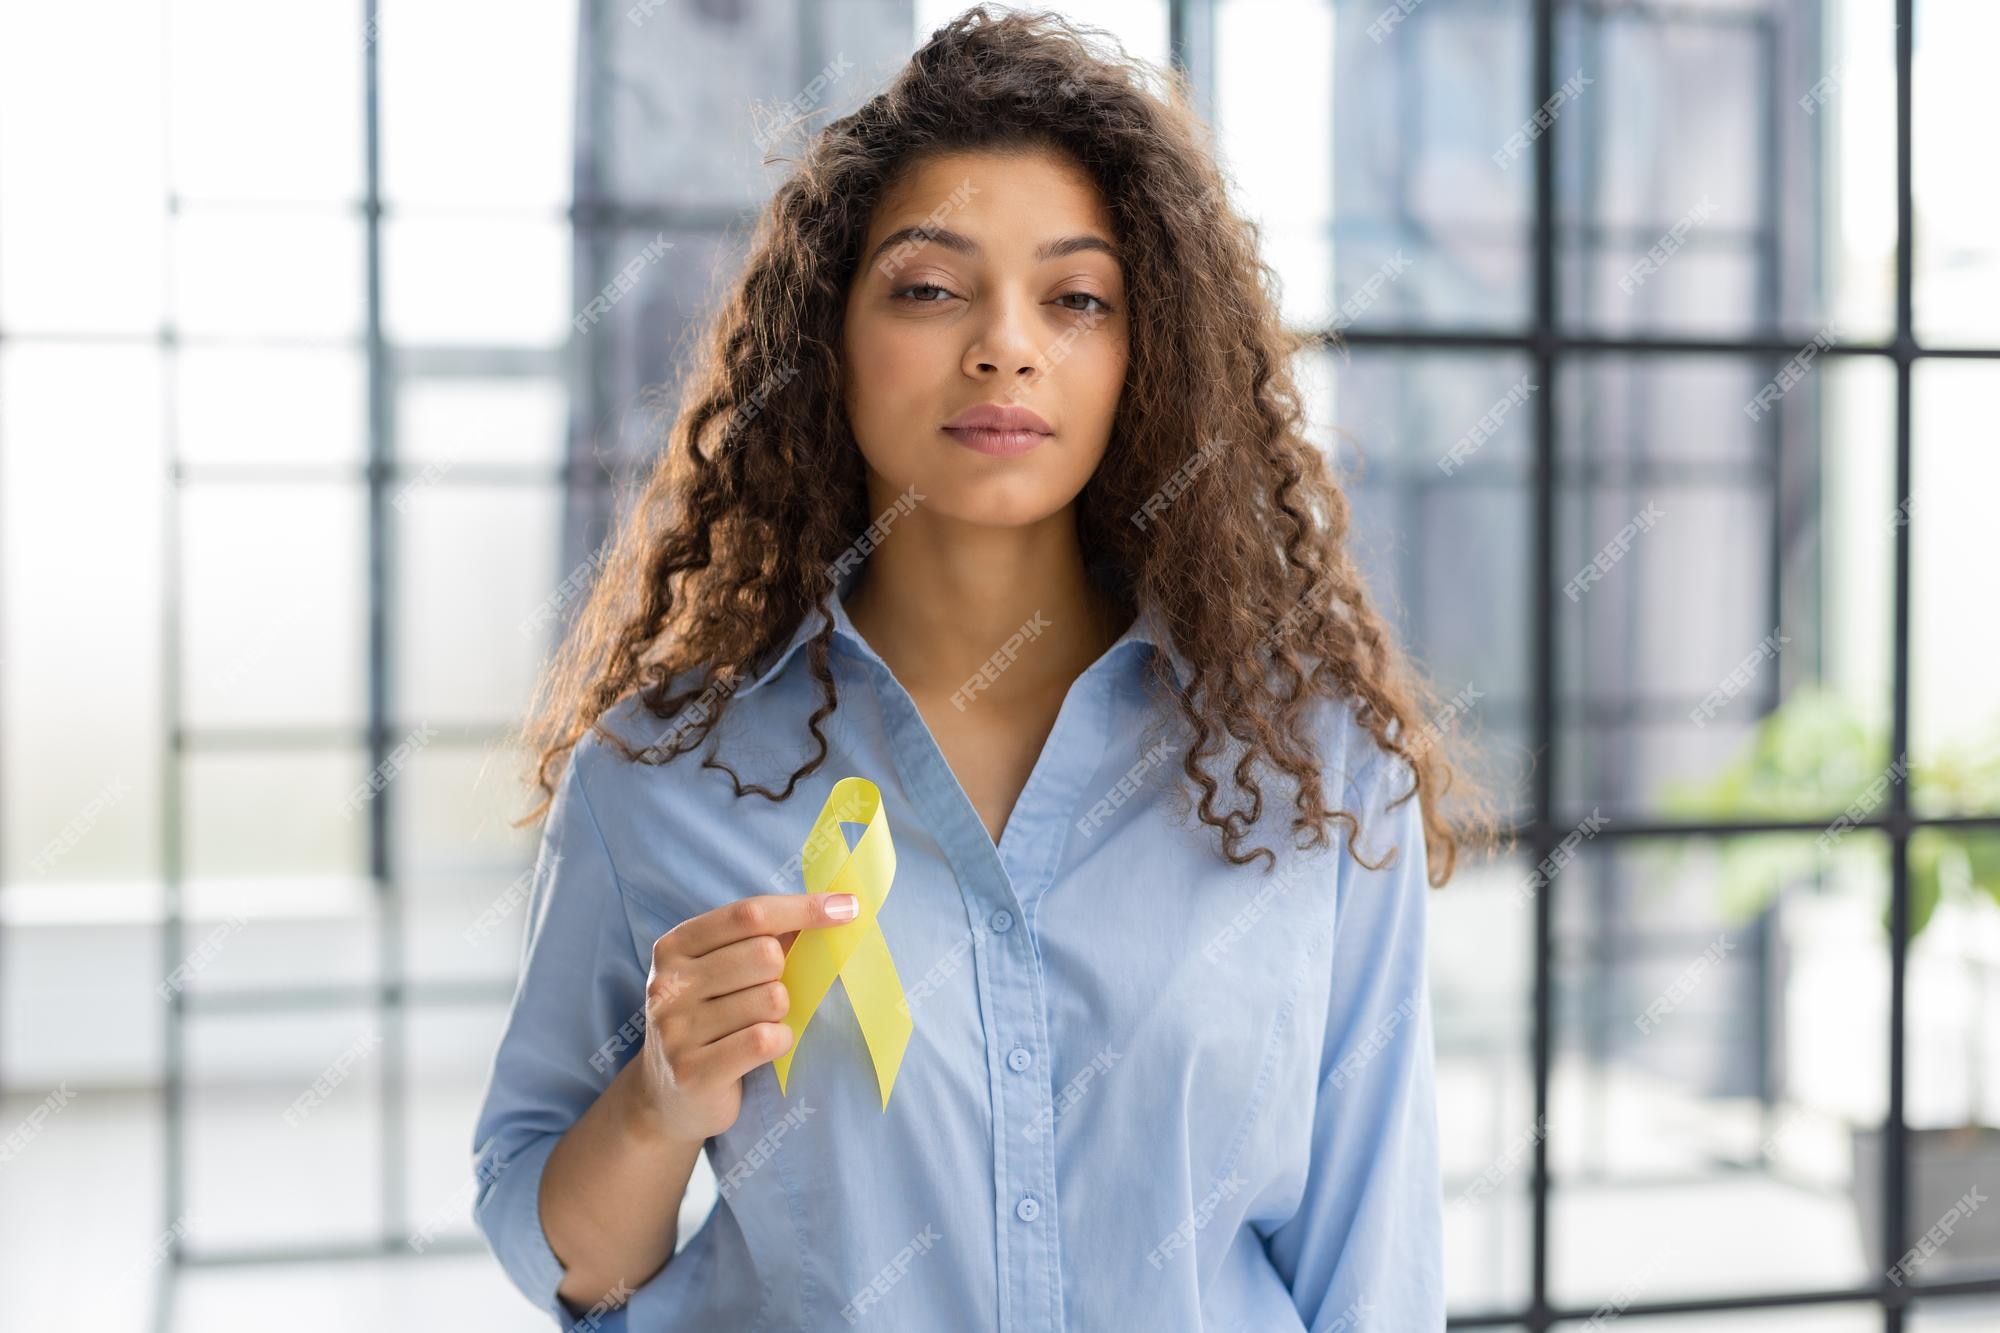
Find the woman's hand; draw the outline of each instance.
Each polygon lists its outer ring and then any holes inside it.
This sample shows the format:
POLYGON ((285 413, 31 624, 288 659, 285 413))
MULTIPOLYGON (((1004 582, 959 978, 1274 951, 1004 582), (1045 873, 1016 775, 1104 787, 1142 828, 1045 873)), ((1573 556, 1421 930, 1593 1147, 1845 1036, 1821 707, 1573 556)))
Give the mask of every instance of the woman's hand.
POLYGON ((781 979, 787 949, 801 929, 846 924, 859 910, 854 894, 760 894, 738 900, 686 920, 655 940, 646 991, 646 1028, 640 1057, 646 1100, 662 1133, 680 1141, 698 1143, 731 1127, 740 1113, 742 1076, 791 1048, 791 1030, 783 1023, 790 1001, 781 979))

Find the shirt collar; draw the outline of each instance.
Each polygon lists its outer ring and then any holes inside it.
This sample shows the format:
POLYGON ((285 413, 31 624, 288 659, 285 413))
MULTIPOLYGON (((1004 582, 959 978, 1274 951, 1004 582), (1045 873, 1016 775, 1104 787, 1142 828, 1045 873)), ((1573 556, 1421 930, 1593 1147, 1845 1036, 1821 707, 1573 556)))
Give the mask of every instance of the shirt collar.
MULTIPOLYGON (((804 615, 787 643, 755 677, 733 693, 738 697, 750 694, 781 674, 799 649, 819 633, 825 616, 832 620, 835 645, 843 644, 860 658, 886 666, 853 625, 845 610, 844 599, 859 577, 861 566, 857 563, 844 570, 835 587, 822 598, 815 612, 804 615)), ((1165 632, 1157 626, 1157 618, 1149 610, 1141 612, 1099 660, 1109 660, 1119 653, 1134 651, 1127 645, 1144 644, 1156 652, 1165 651, 1169 664, 1183 689, 1192 680, 1192 668, 1165 632)))

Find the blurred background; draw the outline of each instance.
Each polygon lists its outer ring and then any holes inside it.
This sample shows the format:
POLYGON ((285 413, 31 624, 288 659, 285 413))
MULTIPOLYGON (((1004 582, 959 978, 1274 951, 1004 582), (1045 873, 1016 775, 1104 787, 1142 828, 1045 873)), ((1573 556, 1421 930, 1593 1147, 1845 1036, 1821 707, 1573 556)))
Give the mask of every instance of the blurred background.
MULTIPOLYGON (((1472 732, 1528 762, 1511 797, 1520 854, 1468 870, 1433 899, 1433 956, 1453 1327, 1577 1328, 1602 1311, 1660 1330, 2000 1330, 2000 1210, 1962 1203, 2000 1183, 2000 233, 1992 74, 2000 7, 1983 0, 1109 0, 1056 6, 1153 62, 1187 68, 1300 331, 1316 437, 1345 471, 1373 584, 1472 732)), ((736 271, 753 214, 783 174, 788 122, 818 123, 863 102, 957 5, 907 0, 347 0, 0 3, 0 1328, 226 1329, 541 1328, 471 1230, 470 1128, 517 967, 535 837, 516 757, 499 745, 594 569, 621 487, 654 451, 686 340, 736 271)), ((685 1238, 715 1198, 705 1163, 688 1198, 685 1238)))

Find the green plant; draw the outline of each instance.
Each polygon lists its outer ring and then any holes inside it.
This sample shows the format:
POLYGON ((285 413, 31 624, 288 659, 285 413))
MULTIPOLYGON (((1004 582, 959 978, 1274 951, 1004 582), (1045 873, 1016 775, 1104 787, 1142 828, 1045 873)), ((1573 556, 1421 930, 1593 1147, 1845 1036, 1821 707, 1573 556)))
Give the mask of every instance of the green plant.
MULTIPOLYGON (((1664 795, 1669 814, 1713 822, 1741 819, 1829 820, 1822 834, 1751 834, 1721 839, 1719 886, 1724 914, 1739 920, 1757 914, 1785 885, 1805 879, 1818 884, 1838 858, 1872 858, 1880 865, 1880 846, 1874 838, 1856 836, 1853 823, 1883 810, 1898 763, 1889 761, 1886 731, 1863 720, 1842 698, 1818 686, 1797 690, 1761 721, 1741 752, 1708 780, 1673 784, 1664 795)), ((1928 828, 1919 830, 1909 839, 1909 937, 1914 942, 1945 899, 2000 907, 2000 829, 1928 828)), ((2000 743, 1973 748, 1941 747, 1922 765, 1909 765, 1905 776, 1928 808, 1961 812, 2000 812, 2000 743)), ((1964 958, 1976 995, 1966 1033, 1967 1068, 1971 1071, 1969 1123, 1976 1123, 1984 1100, 1988 972, 1968 946, 1964 958)), ((1686 848, 1679 839, 1665 850, 1676 860, 1686 848)), ((1880 918, 1885 932, 1891 928, 1887 903, 1880 918)))
MULTIPOLYGON (((1725 913, 1741 920, 1761 910, 1779 888, 1847 856, 1879 856, 1872 839, 1856 837, 1848 822, 1881 813, 1895 766, 1889 759, 1886 729, 1868 722, 1841 696, 1820 686, 1799 688, 1760 722, 1739 754, 1707 779, 1669 784, 1662 798, 1665 813, 1690 820, 1828 820, 1826 830, 1815 838, 1795 833, 1742 835, 1721 841, 1719 889, 1725 913)), ((2000 829, 1929 829, 1912 836, 1909 852, 1911 938, 1922 932, 1945 897, 2000 904, 2000 829)), ((2000 741, 1982 746, 1939 749, 1926 762, 1910 765, 1907 778, 1934 808, 1966 812, 2000 812, 2000 741)), ((1676 858, 1683 849, 1676 843, 1668 852, 1676 858)))

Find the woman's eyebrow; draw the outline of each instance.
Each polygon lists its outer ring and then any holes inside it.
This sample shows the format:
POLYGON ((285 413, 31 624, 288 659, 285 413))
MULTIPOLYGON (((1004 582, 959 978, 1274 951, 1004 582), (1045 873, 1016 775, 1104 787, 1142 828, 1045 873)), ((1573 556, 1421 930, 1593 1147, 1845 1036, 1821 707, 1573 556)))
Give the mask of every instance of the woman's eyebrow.
MULTIPOLYGON (((975 259, 983 255, 983 248, 970 237, 946 228, 912 225, 896 229, 882 239, 868 257, 870 263, 885 251, 906 242, 921 243, 928 240, 975 259)), ((1038 263, 1086 251, 1099 251, 1117 259, 1117 250, 1110 241, 1093 234, 1082 234, 1043 242, 1036 249, 1035 258, 1038 263)))

